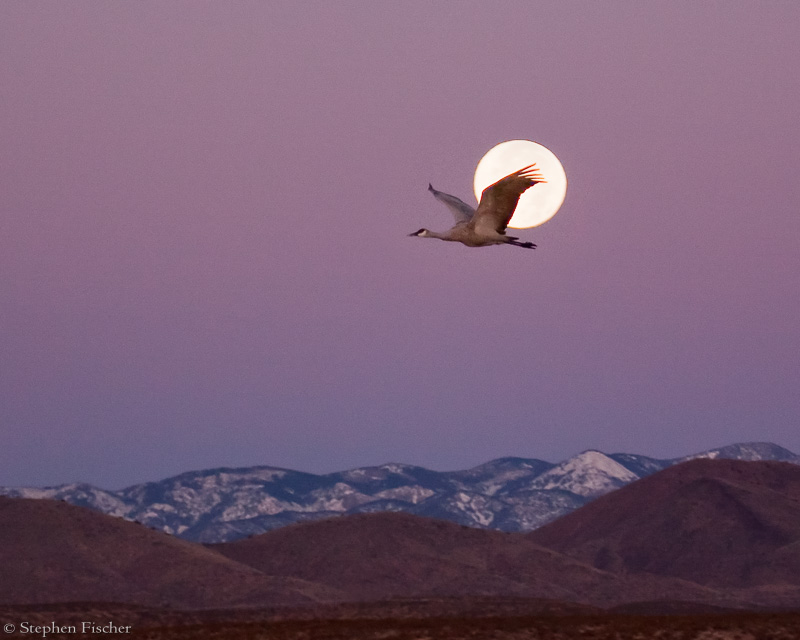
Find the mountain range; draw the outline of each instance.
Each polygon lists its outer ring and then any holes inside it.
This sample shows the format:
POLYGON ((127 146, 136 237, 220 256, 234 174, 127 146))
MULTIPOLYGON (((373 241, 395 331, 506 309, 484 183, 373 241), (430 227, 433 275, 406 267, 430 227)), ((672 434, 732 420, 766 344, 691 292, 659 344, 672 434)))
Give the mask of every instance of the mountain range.
POLYGON ((467 470, 439 472, 412 465, 393 463, 320 475, 273 467, 220 468, 189 472, 111 492, 88 484, 67 484, 51 487, 0 488, 0 496, 60 500, 133 521, 190 541, 210 543, 233 541, 295 523, 341 515, 381 512, 400 512, 440 519, 471 527, 512 532, 532 531, 610 492, 679 463, 696 458, 791 462, 800 465, 800 456, 772 443, 741 443, 673 459, 657 459, 641 455, 621 453, 607 454, 593 450, 585 451, 557 464, 537 459, 512 457, 500 458, 467 470))
POLYGON ((472 609, 489 599, 531 611, 570 603, 604 609, 626 607, 641 611, 685 611, 687 607, 797 609, 800 605, 800 466, 783 462, 696 459, 673 466, 629 484, 531 532, 500 532, 397 512, 363 513, 294 524, 234 542, 201 545, 82 507, 58 501, 0 498, 0 604, 22 606, 52 603, 113 602, 174 609, 313 608, 339 603, 394 603, 399 606, 433 605, 447 601, 472 609))

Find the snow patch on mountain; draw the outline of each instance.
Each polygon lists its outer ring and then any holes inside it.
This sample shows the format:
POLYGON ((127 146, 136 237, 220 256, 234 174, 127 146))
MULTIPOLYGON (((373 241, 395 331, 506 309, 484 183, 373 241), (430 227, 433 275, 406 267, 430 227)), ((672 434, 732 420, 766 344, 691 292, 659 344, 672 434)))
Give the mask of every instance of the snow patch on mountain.
POLYGON ((336 483, 333 487, 312 491, 310 495, 314 499, 310 504, 306 505, 305 510, 321 510, 342 512, 371 500, 370 497, 359 492, 349 485, 344 483, 336 483))
POLYGON ((586 497, 598 496, 620 487, 639 478, 639 476, 601 452, 590 449, 559 464, 537 477, 530 483, 530 487, 543 490, 561 489, 586 497))
POLYGON ((792 452, 773 443, 750 442, 748 443, 738 443, 676 459, 672 462, 681 462, 699 458, 717 459, 718 458, 751 461, 767 460, 782 461, 800 464, 800 457, 792 452))
POLYGON ((458 492, 455 496, 455 500, 454 507, 459 510, 467 514, 479 525, 483 527, 488 527, 494 519, 494 514, 489 506, 490 502, 488 497, 480 494, 463 492, 458 492))
POLYGON ((372 498, 401 500, 412 504, 417 504, 436 493, 432 490, 417 485, 405 486, 378 492, 372 498))
POLYGON ((379 468, 387 471, 394 474, 402 475, 406 475, 406 470, 412 468, 408 465, 393 463, 389 463, 380 466, 379 468))
POLYGON ((21 498, 63 500, 80 506, 84 506, 118 517, 127 517, 133 508, 128 502, 113 492, 108 491, 83 483, 73 483, 51 487, 37 488, 33 487, 5 488, 0 487, 0 495, 21 498))

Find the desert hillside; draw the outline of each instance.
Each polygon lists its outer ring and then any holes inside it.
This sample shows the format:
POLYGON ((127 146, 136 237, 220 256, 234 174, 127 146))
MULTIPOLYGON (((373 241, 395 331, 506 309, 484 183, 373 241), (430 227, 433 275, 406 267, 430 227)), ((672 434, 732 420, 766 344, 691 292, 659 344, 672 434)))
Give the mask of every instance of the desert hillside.
POLYGON ((223 557, 198 545, 180 540, 137 524, 57 501, 0 498, 0 603, 7 604, 89 601, 113 601, 192 608, 210 606, 258 605, 266 603, 299 604, 337 596, 332 589, 289 578, 271 578, 254 569, 223 557))
POLYGON ((778 602, 780 592, 790 601, 796 601, 800 586, 800 466, 778 462, 747 462, 727 460, 694 460, 662 471, 601 498, 576 511, 526 536, 533 541, 602 569, 631 576, 647 574, 677 578, 719 589, 750 593, 755 600, 772 597, 778 602))

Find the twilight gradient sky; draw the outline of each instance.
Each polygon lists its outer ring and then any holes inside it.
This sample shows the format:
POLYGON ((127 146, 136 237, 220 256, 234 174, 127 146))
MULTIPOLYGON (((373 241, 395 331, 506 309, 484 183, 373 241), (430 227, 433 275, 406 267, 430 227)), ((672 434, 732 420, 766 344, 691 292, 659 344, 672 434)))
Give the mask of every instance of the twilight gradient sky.
POLYGON ((797 45, 800 4, 793 2, 469 2, 465 1, 28 3, 0 3, 0 486, 88 481, 110 489, 203 467, 269 464, 318 473, 397 460, 441 470, 467 467, 507 454, 557 461, 588 448, 672 457, 738 441, 769 440, 800 452, 800 49, 797 45), (540 245, 535 253, 510 247, 476 249, 406 236, 420 227, 447 228, 450 214, 427 193, 427 183, 467 199, 478 159, 497 142, 517 138, 537 140, 560 156, 570 181, 566 202, 555 219, 522 235, 540 245))

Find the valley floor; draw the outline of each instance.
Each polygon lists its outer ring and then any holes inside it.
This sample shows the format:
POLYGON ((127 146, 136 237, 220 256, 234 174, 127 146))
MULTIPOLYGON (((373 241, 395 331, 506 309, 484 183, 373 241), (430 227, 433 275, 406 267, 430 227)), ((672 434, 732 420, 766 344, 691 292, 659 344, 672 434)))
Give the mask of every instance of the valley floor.
POLYGON ((140 630, 127 637, 145 640, 190 640, 197 639, 220 640, 483 640, 694 640, 797 640, 800 636, 800 614, 770 615, 758 614, 738 614, 733 616, 714 615, 657 617, 643 616, 583 616, 569 617, 455 618, 367 620, 290 621, 270 623, 222 623, 140 630))
MULTIPOLYGON (((183 612, 122 605, 84 604, 0 608, 0 617, 5 624, 15 620, 17 631, 3 634, 8 638, 76 638, 80 636, 123 640, 484 640, 800 640, 800 612, 773 613, 731 612, 661 615, 644 615, 584 612, 574 610, 521 615, 517 613, 436 615, 431 609, 411 611, 404 604, 394 603, 299 610, 244 610, 183 612), (118 625, 130 625, 127 632, 103 633, 21 632, 20 622, 28 620, 30 625, 47 625, 55 621, 61 625, 80 625, 80 620, 91 620, 100 626, 112 620, 118 625)), ((488 607, 519 607, 521 602, 488 603, 488 607)), ((432 602, 427 607, 452 606, 452 603, 432 602)), ((483 610, 487 603, 475 603, 483 610)))

